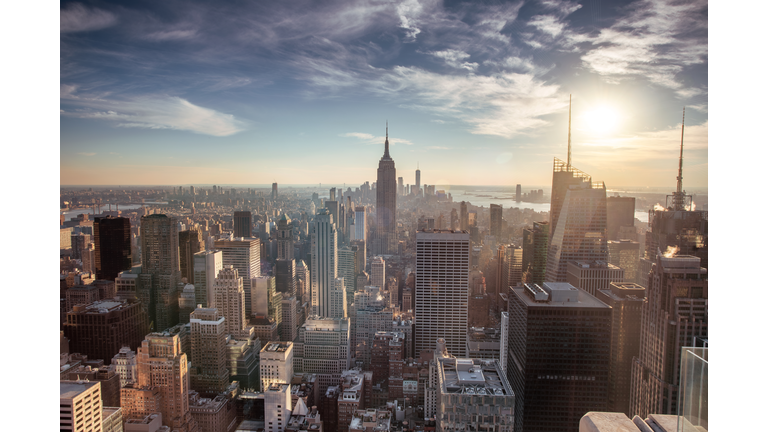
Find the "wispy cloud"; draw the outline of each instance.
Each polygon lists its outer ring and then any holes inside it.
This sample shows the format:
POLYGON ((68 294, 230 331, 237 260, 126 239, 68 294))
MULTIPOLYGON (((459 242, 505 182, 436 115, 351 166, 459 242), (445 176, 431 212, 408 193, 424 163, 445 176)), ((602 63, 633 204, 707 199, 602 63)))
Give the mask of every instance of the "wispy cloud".
POLYGON ((82 156, 94 156, 98 153, 92 152, 80 152, 76 154, 78 154, 82 156))
POLYGON ((197 35, 197 30, 191 29, 186 30, 180 30, 160 31, 151 33, 145 36, 148 39, 158 41, 181 40, 186 40, 195 38, 197 35))
MULTIPOLYGON (((369 145, 380 145, 384 143, 386 136, 375 136, 371 134, 365 133, 354 132, 350 132, 339 135, 343 137, 347 137, 356 138, 364 142, 369 145)), ((408 140, 400 138, 389 138, 389 144, 394 145, 400 144, 410 146, 414 144, 408 140)))
POLYGON ((117 18, 111 13, 101 9, 89 8, 79 3, 72 3, 66 8, 60 11, 60 33, 91 31, 103 29, 112 26, 117 22, 117 18))
POLYGON ((440 146, 429 146, 425 148, 428 150, 448 150, 452 149, 450 147, 440 146))
POLYGON ((700 0, 685 2, 677 2, 669 0, 642 0, 632 4, 632 13, 620 19, 610 28, 602 30, 598 36, 590 41, 594 47, 582 57, 583 64, 590 70, 600 75, 608 82, 615 83, 631 77, 644 77, 654 84, 676 90, 679 96, 686 98, 704 93, 703 89, 687 87, 677 75, 687 66, 705 64, 708 56, 707 39, 707 0, 700 0))
POLYGON ((454 68, 465 69, 472 71, 476 70, 479 64, 475 62, 469 62, 463 61, 471 56, 468 53, 454 49, 446 49, 448 50, 429 52, 428 54, 444 60, 446 64, 454 68))
POLYGON ((154 95, 142 96, 121 100, 98 98, 91 98, 75 95, 75 88, 71 86, 62 86, 62 99, 79 108, 72 110, 62 110, 62 114, 75 117, 111 121, 118 127, 160 129, 170 129, 190 131, 196 133, 217 136, 228 136, 239 132, 245 129, 245 123, 231 115, 222 113, 211 109, 199 106, 179 97, 154 95))

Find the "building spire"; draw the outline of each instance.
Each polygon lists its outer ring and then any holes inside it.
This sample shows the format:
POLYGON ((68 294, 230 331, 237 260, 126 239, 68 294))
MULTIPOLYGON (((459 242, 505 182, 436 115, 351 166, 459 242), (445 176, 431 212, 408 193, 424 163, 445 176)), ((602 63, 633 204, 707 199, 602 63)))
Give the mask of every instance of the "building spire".
POLYGON ((571 96, 569 93, 569 117, 568 138, 567 163, 567 168, 571 168, 571 104, 572 104, 571 100, 571 96))
POLYGON ((682 193, 682 180, 683 152, 683 148, 684 128, 685 108, 684 106, 683 113, 681 135, 680 155, 679 158, 679 170, 677 178, 677 193, 682 193))
POLYGON ((388 121, 387 119, 386 126, 385 145, 385 149, 384 158, 390 158, 389 151, 388 132, 388 121))

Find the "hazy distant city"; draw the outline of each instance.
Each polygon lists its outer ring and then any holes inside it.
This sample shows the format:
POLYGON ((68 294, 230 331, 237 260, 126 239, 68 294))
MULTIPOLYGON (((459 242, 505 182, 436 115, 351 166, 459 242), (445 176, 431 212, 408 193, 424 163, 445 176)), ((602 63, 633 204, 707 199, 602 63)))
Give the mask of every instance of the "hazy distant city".
POLYGON ((60 346, 60 427, 62 431, 124 432, 451 431, 521 432, 702 431, 708 430, 708 190, 707 3, 637 0, 621 5, 563 1, 467 3, 405 1, 382 3, 267 3, 214 5, 205 2, 61 3, 60 346))

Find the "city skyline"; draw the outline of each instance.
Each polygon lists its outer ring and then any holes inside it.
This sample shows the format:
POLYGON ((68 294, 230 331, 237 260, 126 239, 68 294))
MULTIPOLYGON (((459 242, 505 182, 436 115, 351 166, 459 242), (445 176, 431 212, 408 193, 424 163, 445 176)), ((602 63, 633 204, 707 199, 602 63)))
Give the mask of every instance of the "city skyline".
POLYGON ((290 5, 209 6, 204 4, 98 3, 61 3, 60 148, 60 185, 126 184, 357 184, 376 179, 372 168, 380 156, 385 122, 389 119, 391 152, 406 183, 413 184, 417 164, 423 171, 422 183, 474 185, 549 184, 552 157, 566 158, 569 95, 573 95, 573 163, 607 185, 668 186, 676 174, 682 110, 686 106, 685 187, 708 186, 707 2, 677 5, 641 0, 619 5, 583 5, 561 1, 472 4, 402 2, 310 5, 299 12, 290 5))

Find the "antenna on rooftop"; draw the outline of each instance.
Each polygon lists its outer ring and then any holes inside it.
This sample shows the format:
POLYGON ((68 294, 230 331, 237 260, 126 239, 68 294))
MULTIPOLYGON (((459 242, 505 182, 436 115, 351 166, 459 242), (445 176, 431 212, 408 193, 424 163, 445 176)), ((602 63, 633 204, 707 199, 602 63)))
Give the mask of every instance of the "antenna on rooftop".
POLYGON ((569 93, 569 118, 568 137, 568 141, 567 162, 567 168, 571 168, 571 105, 572 107, 571 97, 572 97, 569 93))

